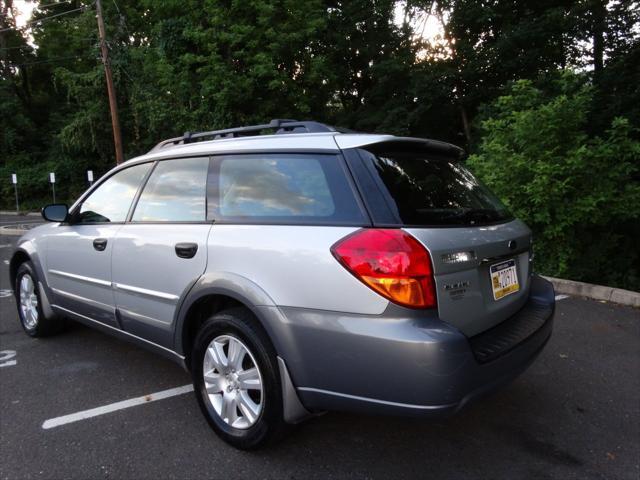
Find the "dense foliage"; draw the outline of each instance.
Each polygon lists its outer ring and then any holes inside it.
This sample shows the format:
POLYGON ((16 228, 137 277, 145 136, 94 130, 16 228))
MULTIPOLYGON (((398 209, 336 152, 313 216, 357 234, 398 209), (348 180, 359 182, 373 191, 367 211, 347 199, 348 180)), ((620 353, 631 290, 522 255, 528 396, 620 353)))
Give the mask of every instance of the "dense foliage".
POLYGON ((477 153, 469 157, 469 164, 535 233, 536 268, 548 274, 565 278, 579 278, 589 282, 637 286, 640 282, 640 251, 634 247, 640 237, 640 209, 632 207, 640 205, 640 182, 628 181, 640 176, 640 143, 627 119, 615 118, 607 131, 600 136, 588 137, 589 106, 593 104, 593 88, 576 83, 575 78, 565 77, 560 82, 558 95, 547 96, 526 79, 516 82, 507 95, 501 96, 491 105, 492 116, 482 122, 482 139, 477 153))
MULTIPOLYGON (((531 226, 536 234, 538 268, 546 273, 640 289, 638 258, 631 245, 638 237, 638 145, 640 120, 640 8, 635 0, 516 0, 508 2, 484 0, 163 0, 102 0, 127 159, 144 152, 161 139, 192 131, 286 118, 310 118, 364 131, 377 131, 436 138, 462 145, 473 154, 469 163, 531 226), (442 28, 438 36, 421 35, 427 18, 442 28)), ((51 198, 47 172, 56 171, 58 198, 71 199, 86 187, 85 171, 92 168, 99 175, 113 166, 113 143, 103 67, 100 61, 94 4, 87 0, 46 1, 34 11, 31 25, 18 30, 11 0, 0 0, 0 206, 11 209, 14 196, 9 174, 18 173, 24 207, 35 208, 51 198)))

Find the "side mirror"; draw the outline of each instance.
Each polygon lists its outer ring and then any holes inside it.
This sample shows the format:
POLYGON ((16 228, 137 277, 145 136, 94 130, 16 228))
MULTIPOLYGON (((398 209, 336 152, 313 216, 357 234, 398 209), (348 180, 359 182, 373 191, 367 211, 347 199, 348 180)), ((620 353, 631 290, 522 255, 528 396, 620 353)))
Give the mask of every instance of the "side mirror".
POLYGON ((44 207, 41 212, 44 219, 51 222, 63 222, 67 220, 68 214, 68 206, 65 204, 51 204, 44 207))

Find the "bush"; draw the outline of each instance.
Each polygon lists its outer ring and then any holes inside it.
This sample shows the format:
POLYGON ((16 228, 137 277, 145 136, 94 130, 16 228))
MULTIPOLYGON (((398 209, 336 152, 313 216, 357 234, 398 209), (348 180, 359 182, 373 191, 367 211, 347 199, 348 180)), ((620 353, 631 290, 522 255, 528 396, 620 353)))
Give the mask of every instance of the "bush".
POLYGON ((481 122, 482 137, 477 153, 469 157, 468 164, 534 232, 534 241, 536 269, 544 274, 640 291, 640 254, 636 244, 640 238, 640 143, 633 138, 637 131, 625 118, 616 118, 603 136, 590 138, 586 133, 593 96, 591 88, 577 82, 574 75, 566 75, 559 95, 548 98, 528 80, 516 81, 506 96, 501 96, 489 106, 490 117, 481 122))

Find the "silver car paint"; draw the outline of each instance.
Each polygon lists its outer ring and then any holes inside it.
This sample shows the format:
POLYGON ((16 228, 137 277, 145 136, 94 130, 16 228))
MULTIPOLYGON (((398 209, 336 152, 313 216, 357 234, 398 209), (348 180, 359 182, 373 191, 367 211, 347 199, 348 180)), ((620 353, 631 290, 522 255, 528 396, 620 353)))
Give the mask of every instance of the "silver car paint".
POLYGON ((330 252, 330 247, 338 240, 358 229, 353 227, 254 225, 214 225, 209 240, 209 257, 207 272, 231 272, 244 277, 259 285, 266 292, 276 305, 367 314, 381 314, 389 302, 359 281, 337 262, 330 252))
POLYGON ((111 261, 115 235, 122 225, 61 225, 46 233, 46 278, 53 295, 51 301, 55 304, 73 311, 79 311, 90 318, 118 328, 115 312, 114 294, 111 285, 111 261), (103 238, 107 240, 105 251, 97 251, 92 244, 96 238, 103 238))

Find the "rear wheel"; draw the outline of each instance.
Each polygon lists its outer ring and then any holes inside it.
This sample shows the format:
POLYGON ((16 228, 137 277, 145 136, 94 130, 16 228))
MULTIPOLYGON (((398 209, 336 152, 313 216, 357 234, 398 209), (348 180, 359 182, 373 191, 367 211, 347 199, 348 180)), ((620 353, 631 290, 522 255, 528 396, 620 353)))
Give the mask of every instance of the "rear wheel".
POLYGON ((30 261, 26 261, 18 267, 14 288, 19 318, 24 331, 29 335, 33 337, 44 337, 58 332, 61 326, 61 319, 54 318, 50 319, 46 318, 43 312, 38 284, 38 277, 34 267, 30 261))
POLYGON ((256 449, 279 437, 285 429, 283 414, 281 387, 275 352, 265 333, 259 328, 253 315, 245 308, 235 308, 220 312, 207 320, 201 328, 195 340, 192 358, 192 372, 195 391, 200 407, 214 431, 226 442, 240 449, 256 449))

